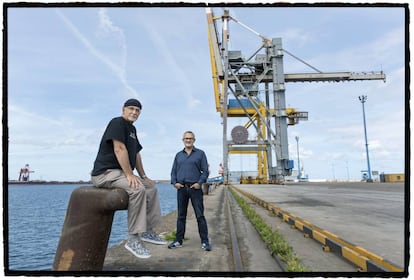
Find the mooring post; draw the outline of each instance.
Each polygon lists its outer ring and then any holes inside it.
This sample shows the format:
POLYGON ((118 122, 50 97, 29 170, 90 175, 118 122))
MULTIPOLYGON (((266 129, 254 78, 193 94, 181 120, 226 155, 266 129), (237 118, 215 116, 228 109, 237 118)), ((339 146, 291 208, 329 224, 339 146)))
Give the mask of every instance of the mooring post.
POLYGON ((53 268, 54 271, 102 271, 111 230, 114 214, 116 210, 122 210, 127 209, 128 203, 128 195, 124 190, 116 188, 112 189, 98 188, 91 186, 77 188, 72 192, 54 261, 53 268))

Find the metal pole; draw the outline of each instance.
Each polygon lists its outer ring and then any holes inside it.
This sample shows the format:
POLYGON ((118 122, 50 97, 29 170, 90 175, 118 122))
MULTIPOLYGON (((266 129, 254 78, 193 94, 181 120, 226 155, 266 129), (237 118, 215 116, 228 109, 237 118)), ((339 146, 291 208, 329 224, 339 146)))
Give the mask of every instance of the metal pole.
POLYGON ((295 138, 297 142, 297 148, 298 164, 298 174, 297 178, 300 179, 300 173, 301 173, 300 169, 300 165, 299 150, 299 137, 297 136, 295 136, 295 138))
POLYGON ((350 180, 349 173, 349 171, 348 160, 346 160, 347 175, 348 182, 350 180))
POLYGON ((372 182, 371 171, 370 163, 369 158, 368 144, 367 135, 366 123, 365 116, 365 110, 364 103, 366 102, 367 98, 367 96, 362 95, 358 97, 360 98, 359 99, 362 104, 363 116, 364 132, 365 138, 366 156, 367 160, 368 176, 368 182, 372 182))

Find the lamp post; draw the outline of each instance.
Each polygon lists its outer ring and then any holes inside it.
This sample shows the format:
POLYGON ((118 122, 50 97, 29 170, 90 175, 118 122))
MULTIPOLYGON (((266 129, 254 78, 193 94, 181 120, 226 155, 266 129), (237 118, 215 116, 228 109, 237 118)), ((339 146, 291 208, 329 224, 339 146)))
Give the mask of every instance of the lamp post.
POLYGON ((371 171, 369 157, 368 145, 367 134, 365 116, 365 110, 364 103, 366 102, 367 98, 367 96, 362 95, 358 97, 360 98, 359 99, 362 104, 363 116, 364 131, 365 137, 366 155, 367 160, 368 176, 367 182, 372 182, 371 171))
POLYGON ((297 144, 297 148, 298 164, 298 174, 297 178, 300 179, 300 172, 301 174, 300 168, 299 153, 299 138, 300 137, 296 136, 295 137, 297 144))
POLYGON ((349 175, 349 171, 348 160, 344 161, 346 162, 347 176, 347 180, 349 181, 350 179, 349 175))

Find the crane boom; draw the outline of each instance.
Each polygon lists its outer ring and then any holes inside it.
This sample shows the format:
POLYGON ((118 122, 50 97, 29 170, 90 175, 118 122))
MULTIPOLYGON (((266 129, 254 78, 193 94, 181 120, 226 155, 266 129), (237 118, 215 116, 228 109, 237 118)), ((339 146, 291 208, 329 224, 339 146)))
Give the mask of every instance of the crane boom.
POLYGON ((223 66, 220 53, 218 41, 218 34, 216 26, 214 21, 214 17, 213 12, 211 8, 206 8, 206 12, 208 25, 208 36, 210 55, 212 71, 212 75, 215 97, 216 111, 221 113, 221 100, 220 85, 222 89, 224 80, 223 79, 224 74, 223 73, 223 66))
POLYGON ((385 83, 385 75, 382 71, 380 72, 372 72, 368 73, 364 72, 338 72, 316 73, 307 73, 285 74, 285 81, 288 82, 326 82, 324 81, 333 82, 347 81, 370 80, 383 80, 385 83))
MULTIPOLYGON (((386 75, 381 71, 373 72, 334 72, 312 73, 284 73, 284 81, 287 82, 339 82, 352 81, 375 80, 383 80, 385 83, 386 75)), ((271 71, 266 74, 258 78, 256 74, 239 74, 237 78, 231 75, 228 79, 228 83, 237 83, 237 80, 245 81, 254 80, 260 80, 260 82, 271 82, 273 78, 271 71)))

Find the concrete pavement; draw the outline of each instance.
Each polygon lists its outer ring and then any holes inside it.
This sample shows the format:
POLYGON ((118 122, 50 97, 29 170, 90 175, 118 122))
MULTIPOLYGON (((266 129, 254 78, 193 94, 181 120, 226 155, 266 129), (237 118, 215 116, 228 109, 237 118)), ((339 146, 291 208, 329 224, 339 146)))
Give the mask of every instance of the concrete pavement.
POLYGON ((406 226, 405 221, 405 191, 403 183, 371 183, 359 182, 357 183, 291 183, 284 185, 237 185, 237 187, 281 208, 321 228, 339 236, 343 239, 378 255, 402 267, 404 266, 406 252, 404 251, 406 226))
MULTIPOLYGON (((213 250, 209 252, 202 250, 199 236, 197 224, 191 204, 188 213, 185 240, 182 248, 168 249, 166 245, 157 245, 145 243, 152 253, 152 257, 148 259, 141 259, 137 258, 124 248, 124 241, 108 249, 103 270, 121 274, 134 272, 132 274, 147 275, 157 274, 168 275, 170 271, 175 275, 195 275, 199 273, 215 273, 224 274, 236 271, 233 261, 228 221, 228 206, 225 193, 227 187, 219 186, 204 197, 205 214, 208 225, 210 242, 213 250)), ((253 272, 274 272, 281 271, 276 261, 271 255, 255 230, 250 223, 243 215, 240 209, 236 208, 236 212, 233 216, 234 221, 243 253, 243 270, 253 272)), ((170 233, 175 230, 176 212, 164 218, 164 224, 156 231, 170 233)), ((233 209, 236 202, 231 201, 233 209)))
MULTIPOLYGON (((138 259, 125 249, 123 242, 108 249, 103 270, 119 274, 150 275, 194 275, 209 273, 223 275, 244 275, 244 273, 264 273, 264 275, 278 275, 283 272, 276 259, 270 255, 267 248, 230 193, 227 186, 218 186, 215 190, 204 196, 205 206, 205 214, 209 228, 209 236, 213 251, 207 252, 202 250, 196 221, 191 205, 188 212, 186 238, 182 248, 168 249, 166 245, 155 245, 146 243, 151 250, 153 256, 148 259, 138 259), (229 221, 228 207, 230 207, 242 262, 242 271, 238 272, 233 260, 229 221)), ((404 198, 403 186, 397 184, 376 186, 372 185, 363 186, 352 184, 316 184, 309 183, 289 185, 236 185, 237 188, 244 189, 258 196, 347 240, 386 257, 403 267, 404 253, 404 198)), ((331 253, 324 252, 318 242, 304 237, 302 232, 293 228, 247 198, 243 197, 272 228, 278 230, 293 249, 303 265, 313 272, 328 272, 345 273, 358 271, 354 265, 331 253)), ((175 230, 176 212, 164 217, 164 224, 156 231, 169 233, 175 230)))

